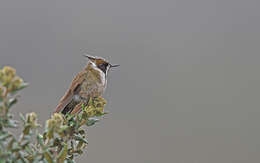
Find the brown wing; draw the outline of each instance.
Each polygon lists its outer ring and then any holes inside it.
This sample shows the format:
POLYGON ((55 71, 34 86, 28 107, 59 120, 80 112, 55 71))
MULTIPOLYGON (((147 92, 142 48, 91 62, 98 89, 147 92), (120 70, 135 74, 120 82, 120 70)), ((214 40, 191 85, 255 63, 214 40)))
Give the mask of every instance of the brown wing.
POLYGON ((82 104, 83 104, 85 103, 81 102, 75 106, 71 112, 71 114, 73 114, 77 113, 81 110, 82 106, 82 104))
POLYGON ((78 89, 83 81, 84 81, 86 73, 87 72, 83 71, 78 74, 77 75, 73 80, 69 88, 65 94, 60 100, 58 105, 57 106, 55 110, 55 113, 62 111, 66 106, 72 99, 76 92, 78 92, 78 89))

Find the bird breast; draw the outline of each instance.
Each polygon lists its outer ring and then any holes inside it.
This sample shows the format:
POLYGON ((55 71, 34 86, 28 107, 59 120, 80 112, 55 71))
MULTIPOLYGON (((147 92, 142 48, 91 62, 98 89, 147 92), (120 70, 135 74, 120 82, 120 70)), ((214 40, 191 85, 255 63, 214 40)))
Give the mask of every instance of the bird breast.
POLYGON ((106 79, 102 77, 102 75, 98 73, 88 73, 87 72, 86 77, 81 86, 81 89, 80 94, 85 94, 86 96, 97 97, 102 95, 106 87, 106 79))

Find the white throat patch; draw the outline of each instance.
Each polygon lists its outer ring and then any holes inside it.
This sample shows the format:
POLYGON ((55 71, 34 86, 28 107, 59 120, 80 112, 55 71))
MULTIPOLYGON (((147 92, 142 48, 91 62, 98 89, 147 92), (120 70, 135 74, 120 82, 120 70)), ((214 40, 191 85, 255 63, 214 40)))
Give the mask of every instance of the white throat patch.
POLYGON ((105 87, 106 83, 106 74, 101 70, 100 70, 94 62, 90 61, 91 64, 94 69, 100 72, 101 75, 102 85, 104 85, 105 87))

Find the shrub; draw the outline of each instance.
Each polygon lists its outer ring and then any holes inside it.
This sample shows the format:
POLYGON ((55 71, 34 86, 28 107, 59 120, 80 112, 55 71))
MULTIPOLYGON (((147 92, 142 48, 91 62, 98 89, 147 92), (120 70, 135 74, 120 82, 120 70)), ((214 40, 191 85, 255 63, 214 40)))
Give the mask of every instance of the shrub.
POLYGON ((86 138, 86 133, 82 126, 94 126, 99 120, 98 118, 103 116, 105 114, 104 109, 106 102, 102 97, 95 98, 90 100, 87 106, 82 105, 82 110, 79 114, 73 115, 63 115, 59 113, 55 113, 45 122, 45 129, 43 133, 39 133, 40 124, 38 124, 37 118, 37 114, 33 112, 32 113, 28 113, 24 116, 20 112, 20 116, 23 126, 22 131, 18 139, 16 138, 14 134, 9 131, 9 128, 17 128, 18 121, 14 120, 13 116, 10 112, 11 107, 18 101, 16 94, 28 85, 16 73, 16 69, 5 65, 0 71, 0 163, 5 162, 18 162, 25 163, 42 162, 53 163, 74 162, 74 158, 80 155, 84 152, 84 148, 87 146, 88 142, 86 138))

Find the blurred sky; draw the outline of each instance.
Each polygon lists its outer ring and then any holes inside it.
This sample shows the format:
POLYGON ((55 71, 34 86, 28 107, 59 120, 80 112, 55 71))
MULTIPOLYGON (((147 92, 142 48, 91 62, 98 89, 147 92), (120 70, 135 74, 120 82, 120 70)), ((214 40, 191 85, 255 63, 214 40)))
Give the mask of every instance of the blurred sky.
POLYGON ((88 129, 88 137, 89 143, 86 154, 78 159, 78 162, 101 163, 162 163, 258 163, 260 159, 260 52, 260 0, 113 0, 45 0, 41 1, 31 0, 0 0, 0 66, 9 65, 16 68, 20 76, 30 83, 29 87, 22 91, 20 101, 12 111, 25 113, 33 111, 40 115, 41 124, 51 115, 59 99, 65 92, 74 76, 83 68, 87 61, 82 55, 85 52, 107 58, 113 63, 122 65, 110 73, 107 90, 104 96, 108 101, 107 109, 110 113, 95 127, 88 129))

